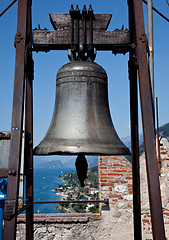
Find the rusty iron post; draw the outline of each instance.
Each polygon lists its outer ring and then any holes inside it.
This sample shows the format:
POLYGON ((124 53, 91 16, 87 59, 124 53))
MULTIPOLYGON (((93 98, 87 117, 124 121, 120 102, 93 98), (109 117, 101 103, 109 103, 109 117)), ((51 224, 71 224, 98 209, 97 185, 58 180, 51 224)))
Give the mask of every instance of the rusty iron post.
POLYGON ((154 240, 165 240, 165 235, 163 215, 161 198, 160 185, 158 173, 158 169, 156 152, 155 135, 154 125, 153 108, 151 90, 149 75, 148 69, 147 56, 147 39, 145 34, 143 13, 142 0, 131 0, 133 5, 133 13, 134 17, 136 38, 137 48, 136 48, 138 68, 139 80, 139 85, 141 108, 142 116, 142 120, 144 140, 145 153, 147 169, 148 185, 150 205, 151 216, 153 237, 154 240))
POLYGON ((23 109, 24 97, 25 77, 25 73, 26 59, 25 55, 26 51, 27 27, 27 18, 28 4, 31 0, 18 0, 18 12, 17 27, 17 31, 15 39, 16 52, 15 67, 14 85, 13 102, 12 118, 11 131, 11 137, 9 157, 8 174, 7 199, 6 197, 4 212, 4 228, 3 239, 8 240, 12 240, 16 239, 16 222, 17 218, 16 213, 18 210, 18 204, 19 182, 20 169, 21 155, 21 149, 23 122, 23 109))
MULTIPOLYGON (((150 73, 151 89, 152 90, 152 100, 153 100, 153 106, 155 110, 155 91, 154 91, 154 46, 153 46, 153 9, 152 9, 152 0, 147 0, 147 22, 148 22, 148 46, 149 46, 149 73, 150 73)), ((154 114, 155 114, 155 111, 154 111, 154 114)), ((155 115, 154 115, 154 118, 155 118, 155 115)))
POLYGON ((133 210, 134 220, 133 218, 134 224, 134 239, 137 240, 141 240, 142 238, 141 217, 141 210, 140 189, 140 178, 139 157, 139 152, 138 119, 138 108, 137 77, 137 67, 136 48, 136 44, 135 27, 134 23, 133 6, 130 1, 128 1, 129 13, 129 29, 131 33, 131 42, 133 45, 129 53, 129 70, 130 92, 130 108, 131 130, 131 147, 132 167, 132 171, 133 193, 133 210))
POLYGON ((156 117, 157 131, 157 142, 158 156, 158 168, 159 176, 161 173, 161 162, 160 149, 160 145, 159 130, 159 126, 158 111, 158 99, 156 96, 156 117))
POLYGON ((93 204, 99 203, 103 203, 109 205, 109 199, 106 199, 102 200, 67 200, 51 201, 35 201, 32 203, 37 204, 47 204, 51 203, 49 204, 56 203, 88 203, 90 204, 95 203, 93 204))
POLYGON ((22 208, 24 203, 24 161, 25 153, 24 155, 25 147, 25 125, 26 109, 26 86, 25 84, 24 95, 23 118, 23 124, 22 135, 21 152, 21 160, 20 167, 19 188, 18 204, 18 208, 22 208))
POLYGON ((31 13, 32 1, 28 2, 27 24, 27 44, 26 48, 27 54, 27 62, 26 83, 27 90, 26 95, 26 124, 25 128, 26 134, 26 143, 25 160, 25 164, 26 186, 26 199, 30 204, 28 208, 26 210, 26 240, 33 240, 33 187, 33 89, 32 82, 34 77, 33 75, 34 67, 34 63, 32 57, 32 50, 31 52, 32 44, 32 18, 31 13))

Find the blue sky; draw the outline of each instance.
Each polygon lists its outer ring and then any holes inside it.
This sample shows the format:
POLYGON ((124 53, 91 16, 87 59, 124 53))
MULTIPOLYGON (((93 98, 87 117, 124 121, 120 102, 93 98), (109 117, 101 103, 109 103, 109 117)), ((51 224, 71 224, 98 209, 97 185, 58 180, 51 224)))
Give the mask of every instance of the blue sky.
MULTIPOLYGON (((52 51, 49 53, 33 53, 33 57, 35 62, 35 77, 33 85, 34 89, 34 145, 38 144, 45 134, 49 126, 53 111, 55 98, 55 87, 56 73, 62 65, 68 62, 67 51, 52 51)), ((97 52, 96 62, 102 66, 106 71, 108 75, 109 95, 109 104, 113 122, 116 130, 119 136, 124 137, 130 135, 130 119, 129 96, 128 63, 128 54, 115 56, 110 52, 97 52)), ((1 114, 0 121, 0 131, 10 130, 11 123, 13 88, 15 56, 14 39, 16 33, 17 15, 17 2, 0 18, 1 39, 0 40, 0 90, 0 110, 1 114)), ((101 0, 95 1, 74 1, 64 0, 60 1, 48 0, 33 0, 32 11, 33 28, 37 27, 39 23, 42 28, 47 28, 53 31, 49 18, 49 13, 53 12, 64 13, 68 13, 71 4, 78 4, 81 10, 84 4, 88 7, 91 3, 95 13, 112 13, 112 19, 110 24, 108 30, 113 30, 117 28, 121 29, 124 23, 124 28, 128 28, 128 13, 127 0, 112 1, 108 0, 102 1, 101 0)), ((169 23, 164 20, 154 12, 154 39, 155 61, 155 94, 158 98, 159 104, 159 121, 161 125, 169 122, 169 113, 168 109, 169 95, 169 63, 168 59, 169 51, 169 23)), ((169 18, 169 7, 165 0, 154 0, 153 5, 160 11, 169 18)), ((10 0, 1 0, 0 7, 0 13, 12 1, 10 0)), ((146 15, 147 9, 144 3, 145 26, 147 31, 146 15)), ((138 119, 141 120, 140 114, 138 119)), ((141 122, 140 123, 140 132, 141 130, 141 122)))

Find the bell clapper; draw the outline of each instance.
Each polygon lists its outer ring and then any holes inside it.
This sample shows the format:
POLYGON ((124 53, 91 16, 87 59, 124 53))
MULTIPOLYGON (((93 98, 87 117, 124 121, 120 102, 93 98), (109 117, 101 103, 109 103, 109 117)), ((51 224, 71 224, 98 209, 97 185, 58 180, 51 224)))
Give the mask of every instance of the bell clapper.
POLYGON ((87 176, 88 164, 86 158, 83 154, 79 154, 77 158, 76 159, 75 165, 76 167, 77 175, 81 184, 81 187, 84 187, 84 182, 87 176))

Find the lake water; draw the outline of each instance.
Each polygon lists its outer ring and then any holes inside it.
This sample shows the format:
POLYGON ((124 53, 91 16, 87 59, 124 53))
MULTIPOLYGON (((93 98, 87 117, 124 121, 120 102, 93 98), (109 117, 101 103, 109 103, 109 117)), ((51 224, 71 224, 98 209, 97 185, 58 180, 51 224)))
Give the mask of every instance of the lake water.
MULTIPOLYGON (((58 179, 59 175, 64 175, 62 174, 67 173, 72 171, 75 169, 69 169, 71 168, 65 169, 50 169, 38 168, 34 168, 34 201, 55 201, 60 200, 60 196, 56 196, 55 192, 50 191, 53 189, 56 189, 59 185, 64 183, 58 179)), ((56 208, 56 205, 59 205, 57 204, 34 204, 34 213, 58 213, 65 212, 56 208)))

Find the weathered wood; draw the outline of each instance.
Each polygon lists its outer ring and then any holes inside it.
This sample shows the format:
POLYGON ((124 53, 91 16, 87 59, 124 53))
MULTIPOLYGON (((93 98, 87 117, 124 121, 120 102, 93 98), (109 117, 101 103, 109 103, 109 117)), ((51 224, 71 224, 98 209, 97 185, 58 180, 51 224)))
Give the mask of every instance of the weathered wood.
MULTIPOLYGON (((34 50, 37 51, 61 50, 66 50, 71 48, 71 18, 69 14, 55 13, 49 13, 50 19, 52 24, 55 31, 51 31, 44 29, 45 30, 38 29, 33 30, 33 42, 34 50)), ((130 34, 128 30, 124 30, 106 31, 110 22, 112 15, 110 14, 94 14, 93 25, 93 44, 96 50, 114 50, 114 46, 120 45, 125 47, 130 44, 130 34)), ((84 29, 84 20, 83 18, 79 20, 79 40, 80 44, 83 44, 84 38, 83 39, 84 29)), ((89 22, 87 19, 86 24, 87 40, 87 44, 89 44, 90 36, 89 37, 90 31, 89 22)), ((74 28, 76 29, 76 19, 74 22, 74 28)), ((74 31, 75 33, 74 39, 76 39, 76 31, 74 31)))
MULTIPOLYGON (((66 50, 70 48, 71 46, 71 37, 70 30, 61 28, 54 31, 44 30, 33 30, 33 42, 34 50, 38 51, 59 50, 66 50)), ((93 32, 93 43, 96 50, 113 50, 114 45, 126 45, 126 46, 130 44, 130 31, 126 30, 104 31, 102 32, 95 29, 93 32)), ((89 43, 89 34, 87 31, 87 43, 89 43)), ((81 43, 83 38, 82 38, 81 29, 80 34, 80 41, 81 43)))
MULTIPOLYGON (((70 14, 56 13, 50 13, 49 15, 51 23, 55 31, 56 30, 60 29, 65 30, 70 30, 71 28, 71 18, 70 14)), ((93 27, 94 31, 95 29, 99 30, 106 31, 110 22, 112 15, 113 14, 94 14, 93 25, 93 27)), ((82 29, 83 29, 83 18, 79 23, 79 28, 82 29)), ((89 24, 86 25, 87 29, 89 29, 89 24)))
POLYGON ((7 178, 8 176, 8 169, 6 168, 1 168, 0 171, 0 178, 7 178))

